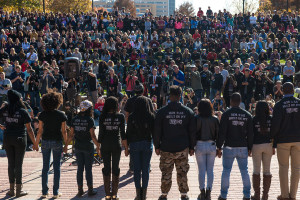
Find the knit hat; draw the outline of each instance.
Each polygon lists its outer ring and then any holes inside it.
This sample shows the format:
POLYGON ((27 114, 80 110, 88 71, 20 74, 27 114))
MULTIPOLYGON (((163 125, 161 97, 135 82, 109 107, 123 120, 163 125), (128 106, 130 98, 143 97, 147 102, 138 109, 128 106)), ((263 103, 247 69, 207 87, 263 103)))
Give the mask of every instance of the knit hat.
POLYGON ((17 102, 21 99, 21 94, 18 92, 14 90, 10 90, 7 92, 8 102, 11 104, 13 104, 17 102))
POLYGON ((144 90, 144 86, 137 80, 136 82, 135 80, 135 84, 134 91, 137 93, 142 93, 144 90))
POLYGON ((87 110, 94 105, 93 104, 91 101, 85 100, 86 101, 82 101, 80 104, 80 111, 83 112, 87 110))

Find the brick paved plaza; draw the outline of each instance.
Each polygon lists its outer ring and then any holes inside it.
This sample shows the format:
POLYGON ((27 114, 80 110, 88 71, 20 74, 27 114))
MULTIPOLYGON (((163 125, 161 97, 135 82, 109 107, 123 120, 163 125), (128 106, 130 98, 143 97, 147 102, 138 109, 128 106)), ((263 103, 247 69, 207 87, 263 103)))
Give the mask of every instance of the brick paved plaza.
MULTIPOLYGON (((102 170, 103 165, 93 167, 94 187, 98 189, 98 194, 92 198, 88 198, 86 194, 80 198, 76 197, 77 190, 76 177, 77 166, 68 166, 72 161, 62 164, 61 173, 61 178, 60 191, 64 195, 59 199, 102 199, 104 196, 104 191, 102 177, 102 170)), ((24 189, 29 192, 29 195, 19 199, 25 199, 32 200, 41 198, 41 181, 42 159, 42 154, 35 152, 26 152, 26 154, 23 166, 23 177, 24 189)), ((133 180, 133 176, 127 173, 129 160, 128 158, 124 156, 124 152, 122 152, 122 157, 120 163, 121 172, 119 196, 120 196, 120 200, 133 200, 135 196, 135 189, 133 180)), ((150 179, 148 191, 148 200, 157 200, 160 194, 160 182, 161 174, 159 168, 159 157, 154 154, 151 161, 152 171, 150 175, 150 179)), ((230 188, 228 200, 233 200, 242 199, 242 182, 236 161, 232 170, 230 182, 230 188)), ((194 157, 190 157, 190 170, 188 174, 190 190, 189 196, 190 196, 192 200, 196 199, 199 193, 199 186, 197 178, 198 174, 196 161, 194 157)), ((9 199, 6 195, 9 185, 7 171, 7 159, 2 151, 0 159, 0 199, 9 199)), ((270 200, 275 200, 280 193, 278 170, 278 163, 275 155, 273 156, 271 169, 273 176, 273 180, 270 191, 270 200)), ((216 158, 215 169, 215 176, 212 194, 212 198, 216 200, 219 194, 220 190, 222 167, 222 159, 216 158)), ((169 199, 173 200, 178 199, 180 195, 177 186, 175 173, 173 173, 173 181, 172 188, 169 194, 169 199)), ((50 199, 52 196, 52 188, 53 174, 49 174, 49 185, 50 199)), ((251 176, 252 170, 252 159, 249 157, 249 171, 251 176)), ((297 198, 300 199, 300 192, 299 190, 297 198)), ((84 189, 87 190, 86 184, 84 189)))

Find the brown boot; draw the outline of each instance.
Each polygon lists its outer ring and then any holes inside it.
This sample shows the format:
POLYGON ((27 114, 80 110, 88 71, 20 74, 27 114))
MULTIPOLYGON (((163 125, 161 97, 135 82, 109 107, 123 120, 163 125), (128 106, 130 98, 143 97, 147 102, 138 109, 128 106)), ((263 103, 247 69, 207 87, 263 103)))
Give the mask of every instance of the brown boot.
POLYGON ((24 191, 22 191, 22 184, 16 184, 16 197, 19 197, 26 196, 28 193, 24 191))
POLYGON ((78 191, 77 196, 79 196, 79 197, 83 195, 84 194, 83 187, 84 186, 78 186, 78 191))
POLYGON ((263 191, 262 200, 268 200, 268 195, 271 184, 272 175, 263 175, 263 191))
POLYGON ((113 174, 112 177, 112 200, 117 200, 118 198, 117 196, 119 184, 119 176, 117 176, 113 174))
POLYGON ((254 195, 250 198, 253 200, 260 200, 260 184, 261 180, 260 175, 256 174, 253 174, 252 178, 252 182, 254 191, 254 195))
POLYGON ((15 184, 14 183, 10 183, 10 189, 6 194, 6 195, 11 196, 15 196, 15 184))
POLYGON ((111 174, 110 174, 107 176, 103 175, 104 188, 106 197, 105 197, 107 200, 111 198, 111 188, 110 183, 111 185, 110 181, 111 183, 111 174))

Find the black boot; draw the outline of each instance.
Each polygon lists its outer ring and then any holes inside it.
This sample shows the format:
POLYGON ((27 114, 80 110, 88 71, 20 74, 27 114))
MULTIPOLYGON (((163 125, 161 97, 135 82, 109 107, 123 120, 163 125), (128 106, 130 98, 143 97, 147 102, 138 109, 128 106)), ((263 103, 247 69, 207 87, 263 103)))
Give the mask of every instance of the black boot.
POLYGON ((107 176, 103 175, 104 188, 106 197, 105 196, 105 200, 110 200, 111 198, 111 188, 110 184, 111 180, 111 176, 110 174, 107 176))
POLYGON ((83 187, 84 186, 78 186, 78 191, 77 196, 79 196, 79 197, 83 195, 84 194, 83 187))
POLYGON ((97 194, 97 189, 96 191, 93 187, 93 185, 88 185, 88 196, 93 196, 97 194))
POLYGON ((147 188, 143 188, 142 191, 141 200, 146 200, 147 194, 147 188))
POLYGON ((205 200, 211 200, 211 190, 209 189, 207 189, 205 195, 205 200))
POLYGON ((140 188, 136 188, 136 196, 134 200, 141 200, 142 198, 142 189, 140 188))
POLYGON ((205 200, 205 189, 203 189, 199 191, 201 191, 201 192, 198 196, 197 200, 205 200))

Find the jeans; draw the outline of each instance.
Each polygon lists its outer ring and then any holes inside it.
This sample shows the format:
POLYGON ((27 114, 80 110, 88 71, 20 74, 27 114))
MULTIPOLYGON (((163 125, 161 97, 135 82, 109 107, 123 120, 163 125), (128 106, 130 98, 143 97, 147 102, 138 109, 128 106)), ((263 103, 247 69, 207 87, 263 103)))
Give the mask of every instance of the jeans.
POLYGON ((210 91, 210 99, 212 102, 213 98, 214 100, 216 93, 220 90, 216 89, 211 88, 210 91))
POLYGON ((31 91, 30 93, 29 91, 30 97, 30 105, 32 108, 36 107, 40 109, 40 96, 39 91, 31 91))
POLYGON ((61 158, 63 149, 62 145, 62 141, 46 140, 42 140, 42 144, 41 146, 43 159, 42 180, 42 194, 44 195, 48 194, 48 189, 49 191, 48 184, 48 177, 50 166, 50 161, 51 151, 53 154, 53 162, 54 176, 53 195, 58 195, 59 186, 60 182, 60 176, 61 158))
POLYGON ((5 151, 6 151, 8 162, 8 170, 9 182, 11 183, 22 184, 22 167, 25 153, 26 149, 27 140, 27 136, 20 137, 16 136, 10 136, 4 135, 3 142, 5 151))
POLYGON ((102 157, 104 166, 102 170, 104 176, 110 176, 111 173, 116 176, 119 176, 120 172, 119 164, 120 160, 121 153, 121 149, 116 149, 111 151, 109 150, 101 149, 102 157))
POLYGON ((196 150, 195 153, 198 166, 199 173, 198 178, 200 189, 200 190, 205 189, 205 176, 207 173, 207 189, 211 190, 212 188, 214 177, 213 168, 214 170, 214 163, 216 155, 216 146, 214 142, 212 141, 198 141, 196 146, 196 150))
POLYGON ((81 150, 77 150, 76 148, 75 152, 77 160, 78 167, 77 172, 77 182, 78 186, 83 186, 83 173, 84 169, 85 169, 87 185, 92 187, 93 183, 92 166, 93 162, 94 152, 93 150, 89 151, 81 150))
POLYGON ((144 140, 144 141, 135 142, 130 144, 130 150, 131 156, 133 160, 134 166, 134 177, 135 187, 138 188, 146 188, 148 187, 150 168, 150 161, 152 156, 153 148, 152 142, 144 140), (142 180, 142 186, 141 183, 141 178, 142 180))
POLYGON ((223 168, 221 184, 221 197, 226 199, 227 197, 229 186, 230 175, 233 163, 236 157, 237 161, 240 171, 242 177, 243 185, 243 194, 245 198, 250 198, 251 189, 250 176, 249 178, 248 167, 248 151, 247 147, 235 147, 233 148, 229 147, 225 147, 223 151, 223 168))

